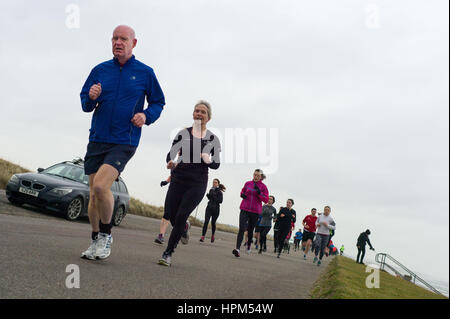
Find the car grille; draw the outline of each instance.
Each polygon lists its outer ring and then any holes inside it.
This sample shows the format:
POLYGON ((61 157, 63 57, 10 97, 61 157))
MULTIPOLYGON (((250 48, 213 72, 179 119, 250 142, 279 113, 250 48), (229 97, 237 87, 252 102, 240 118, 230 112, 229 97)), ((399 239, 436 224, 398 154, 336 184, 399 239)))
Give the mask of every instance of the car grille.
POLYGON ((28 188, 31 188, 35 190, 40 191, 46 188, 46 186, 42 184, 38 183, 33 183, 30 181, 26 180, 22 180, 21 182, 22 186, 24 186, 28 188))
POLYGON ((33 189, 38 190, 43 190, 45 187, 45 185, 38 183, 34 183, 32 187, 33 189))
POLYGON ((31 182, 26 180, 22 180, 21 184, 26 187, 31 187, 32 182, 31 184, 31 182))

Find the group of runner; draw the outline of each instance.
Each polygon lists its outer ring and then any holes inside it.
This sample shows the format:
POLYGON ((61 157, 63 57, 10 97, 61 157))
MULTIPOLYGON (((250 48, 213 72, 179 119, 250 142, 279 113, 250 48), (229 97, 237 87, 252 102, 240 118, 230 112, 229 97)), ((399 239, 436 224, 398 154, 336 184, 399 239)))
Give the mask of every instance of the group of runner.
MULTIPOLYGON (((120 25, 114 29, 112 39, 112 50, 114 58, 99 64, 93 68, 84 84, 80 95, 83 112, 93 112, 87 150, 84 163, 85 172, 89 177, 90 195, 88 214, 92 230, 90 245, 87 250, 82 252, 81 257, 92 260, 109 258, 113 241, 111 219, 114 207, 114 199, 110 188, 135 153, 139 144, 142 127, 154 123, 160 116, 165 104, 164 95, 152 68, 135 59, 132 52, 137 42, 134 30, 128 26, 120 25), (145 99, 149 105, 144 109, 145 99)), ((195 104, 192 115, 193 125, 178 132, 166 157, 166 166, 170 171, 170 176, 159 185, 164 186, 169 184, 164 205, 164 215, 161 221, 160 230, 155 242, 162 245, 165 241, 165 235, 169 222, 173 225, 167 245, 158 264, 170 266, 172 257, 179 242, 187 245, 189 238, 189 226, 188 218, 204 197, 207 187, 209 169, 219 169, 221 146, 218 137, 205 127, 212 117, 212 108, 208 102, 202 100, 195 104)), ((279 258, 286 240, 291 237, 297 219, 293 199, 287 199, 285 207, 280 208, 278 214, 274 207, 275 197, 269 194, 268 188, 263 182, 266 177, 261 169, 256 169, 251 180, 245 183, 240 193, 242 199, 239 216, 239 230, 232 254, 239 258, 242 242, 246 233, 245 252, 250 255, 254 231, 255 231, 260 254, 267 251, 267 236, 274 221, 274 238, 275 252, 279 258)), ((315 256, 313 262, 320 264, 325 250, 334 234, 335 226, 330 207, 326 206, 323 213, 316 217, 316 209, 303 219, 304 232, 301 239, 296 235, 296 251, 301 240, 305 260, 311 247, 315 256)), ((215 241, 215 230, 225 187, 218 179, 214 179, 213 186, 207 194, 208 202, 205 214, 205 220, 200 241, 204 241, 210 219, 212 228, 211 242, 215 241)), ((364 258, 364 249, 366 238, 361 236, 360 253, 364 258)))

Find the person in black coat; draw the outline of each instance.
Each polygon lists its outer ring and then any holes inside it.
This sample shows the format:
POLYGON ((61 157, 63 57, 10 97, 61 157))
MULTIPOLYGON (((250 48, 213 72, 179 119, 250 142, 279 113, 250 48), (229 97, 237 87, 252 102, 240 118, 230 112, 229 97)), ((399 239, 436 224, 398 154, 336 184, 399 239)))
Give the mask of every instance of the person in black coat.
POLYGON ((357 256, 356 262, 362 264, 363 264, 363 260, 365 255, 365 251, 366 243, 370 245, 369 246, 371 250, 375 250, 372 246, 368 236, 372 233, 370 231, 368 228, 366 231, 360 234, 357 240, 358 255, 357 256))
POLYGON ((205 219, 203 227, 202 234, 200 241, 204 242, 205 237, 210 219, 212 218, 211 222, 212 234, 211 239, 211 243, 213 243, 215 239, 214 235, 216 228, 216 222, 219 216, 220 210, 220 205, 223 200, 223 193, 226 189, 224 185, 222 185, 218 179, 213 179, 213 186, 210 190, 207 195, 206 195, 209 201, 205 213, 205 219))
POLYGON ((279 258, 284 246, 284 243, 287 236, 292 229, 292 222, 295 223, 296 221, 296 213, 294 209, 291 209, 295 202, 291 199, 288 199, 285 207, 280 208, 280 212, 277 216, 278 227, 277 242, 277 247, 278 253, 277 258, 279 258))

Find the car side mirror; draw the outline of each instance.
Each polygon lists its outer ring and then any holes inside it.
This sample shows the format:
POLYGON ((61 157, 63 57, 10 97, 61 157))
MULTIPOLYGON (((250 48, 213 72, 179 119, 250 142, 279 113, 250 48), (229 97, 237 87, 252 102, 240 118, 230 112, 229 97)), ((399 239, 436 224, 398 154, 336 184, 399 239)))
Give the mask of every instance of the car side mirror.
POLYGON ((40 173, 45 170, 42 168, 38 168, 37 172, 38 170, 38 173, 40 173))

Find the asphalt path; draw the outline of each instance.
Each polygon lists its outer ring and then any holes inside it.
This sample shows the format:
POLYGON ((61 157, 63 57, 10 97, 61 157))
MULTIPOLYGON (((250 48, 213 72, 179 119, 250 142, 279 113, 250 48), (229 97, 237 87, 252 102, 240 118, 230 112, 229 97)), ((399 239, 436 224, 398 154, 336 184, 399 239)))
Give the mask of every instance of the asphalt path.
POLYGON ((188 245, 179 244, 172 258, 172 267, 165 267, 157 264, 165 247, 152 242, 159 231, 159 220, 128 214, 120 226, 113 228, 113 242, 111 255, 107 260, 89 261, 80 258, 80 253, 89 247, 90 227, 87 219, 71 222, 56 214, 37 209, 30 206, 16 207, 9 203, 4 192, 0 190, 0 299, 15 298, 111 298, 214 299, 218 298, 235 299, 299 299, 308 298, 310 289, 324 270, 331 258, 324 258, 324 263, 319 267, 312 263, 312 255, 305 261, 299 252, 284 253, 278 260, 273 252, 273 241, 268 241, 269 251, 260 255, 254 251, 249 255, 242 253, 240 259, 231 255, 237 238, 235 234, 217 231, 215 243, 211 244, 208 235, 204 243, 199 242, 201 228, 192 226, 188 245), (66 284, 77 283, 72 278, 76 273, 79 269, 79 288, 68 288, 66 284))

